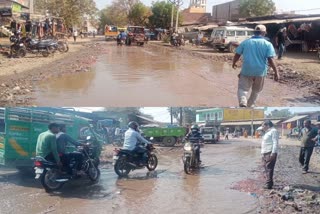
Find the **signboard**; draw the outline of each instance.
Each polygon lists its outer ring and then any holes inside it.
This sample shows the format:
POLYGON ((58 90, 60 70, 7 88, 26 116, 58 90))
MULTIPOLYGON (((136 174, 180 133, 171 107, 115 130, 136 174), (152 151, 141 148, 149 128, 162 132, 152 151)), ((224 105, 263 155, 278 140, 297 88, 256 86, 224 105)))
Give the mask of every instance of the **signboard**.
POLYGON ((0 16, 3 17, 11 17, 12 15, 12 9, 10 8, 0 8, 0 16))
POLYGON ((260 119, 264 119, 264 110, 260 109, 255 110, 249 109, 224 109, 224 121, 231 121, 248 120, 253 119, 255 120, 260 119))
POLYGON ((12 6, 12 12, 21 12, 22 10, 22 6, 19 4, 13 3, 12 6))

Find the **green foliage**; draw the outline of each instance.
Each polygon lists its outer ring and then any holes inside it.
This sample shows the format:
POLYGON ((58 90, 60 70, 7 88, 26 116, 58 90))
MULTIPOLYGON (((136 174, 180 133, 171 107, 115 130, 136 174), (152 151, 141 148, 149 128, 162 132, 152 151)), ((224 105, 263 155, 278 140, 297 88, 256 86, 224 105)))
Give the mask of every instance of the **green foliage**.
POLYGON ((36 12, 44 14, 46 13, 46 9, 51 16, 56 17, 60 17, 64 19, 65 23, 68 27, 72 27, 74 25, 81 25, 84 15, 94 18, 98 10, 97 11, 96 5, 94 0, 35 0, 34 4, 36 12))
MULTIPOLYGON (((165 28, 170 28, 171 24, 171 18, 172 8, 172 4, 168 2, 164 1, 158 1, 154 3, 153 4, 151 8, 152 14, 149 18, 149 22, 150 26, 154 27, 165 28)), ((174 7, 174 14, 173 12, 174 18, 174 22, 175 24, 177 10, 174 7)), ((179 24, 183 23, 182 22, 182 17, 180 13, 179 14, 179 24)))
POLYGON ((139 2, 139 3, 134 4, 129 13, 128 17, 129 23, 133 25, 144 26, 148 23, 148 19, 151 15, 151 11, 150 8, 146 7, 143 3, 139 2))
POLYGON ((272 15, 275 11, 276 10, 275 3, 274 4, 273 0, 242 0, 240 4, 240 15, 243 17, 252 17, 259 16, 272 15))
POLYGON ((266 116, 269 118, 287 118, 293 116, 293 114, 291 113, 289 109, 284 109, 278 110, 277 109, 273 110, 269 115, 266 116))

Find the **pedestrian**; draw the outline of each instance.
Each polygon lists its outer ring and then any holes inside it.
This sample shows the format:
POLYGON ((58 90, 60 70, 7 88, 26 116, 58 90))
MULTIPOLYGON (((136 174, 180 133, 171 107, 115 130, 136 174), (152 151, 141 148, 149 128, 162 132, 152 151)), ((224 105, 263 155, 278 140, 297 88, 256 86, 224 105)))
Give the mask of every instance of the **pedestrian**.
POLYGON ((273 180, 274 168, 276 163, 278 151, 278 147, 279 135, 277 130, 275 129, 273 124, 271 120, 267 120, 262 124, 262 128, 265 133, 262 139, 261 150, 262 158, 262 162, 265 172, 266 184, 265 182, 264 189, 272 189, 274 182, 273 184, 273 180))
POLYGON ((76 41, 78 34, 77 30, 74 30, 73 33, 74 42, 76 42, 76 41))
POLYGON ((312 127, 311 124, 311 120, 308 120, 304 121, 304 127, 301 131, 302 136, 301 137, 301 148, 299 157, 299 161, 302 167, 303 167, 302 172, 304 174, 308 173, 309 168, 309 164, 311 156, 313 152, 314 147, 316 142, 316 139, 315 139, 318 134, 318 130, 317 129, 312 127))
POLYGON ((229 129, 228 128, 225 132, 225 139, 228 140, 229 138, 228 137, 229 133, 229 129))
POLYGON ((237 47, 232 66, 235 70, 236 64, 239 60, 241 56, 243 56, 243 60, 241 72, 238 76, 239 77, 238 84, 238 98, 240 107, 254 107, 257 99, 264 86, 265 77, 267 76, 268 62, 274 71, 274 80, 277 81, 279 80, 279 74, 275 64, 272 58, 276 55, 272 44, 265 39, 264 38, 266 31, 266 27, 263 25, 257 25, 254 32, 254 36, 244 41, 237 47), (250 90, 251 88, 251 95, 247 101, 247 96, 250 90))
POLYGON ((276 45, 278 48, 278 58, 279 60, 282 59, 283 55, 285 51, 285 43, 286 33, 286 29, 285 27, 281 29, 280 29, 277 34, 276 37, 276 45))

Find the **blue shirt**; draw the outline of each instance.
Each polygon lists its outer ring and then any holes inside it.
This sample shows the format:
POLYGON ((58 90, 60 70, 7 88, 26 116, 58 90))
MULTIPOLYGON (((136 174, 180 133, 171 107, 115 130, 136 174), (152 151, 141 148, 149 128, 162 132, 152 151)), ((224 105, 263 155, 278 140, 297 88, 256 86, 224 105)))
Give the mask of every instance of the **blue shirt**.
POLYGON ((272 44, 263 37, 259 36, 253 36, 253 37, 244 41, 237 47, 236 52, 238 54, 243 56, 243 63, 241 71, 241 74, 245 76, 258 76, 262 77, 267 75, 268 63, 268 58, 272 58, 272 57, 276 56, 275 51, 272 44))
POLYGON ((148 141, 141 136, 140 133, 130 128, 125 132, 125 135, 123 147, 122 149, 126 150, 130 150, 131 151, 135 149, 137 145, 138 142, 145 143, 149 144, 149 141, 148 141))

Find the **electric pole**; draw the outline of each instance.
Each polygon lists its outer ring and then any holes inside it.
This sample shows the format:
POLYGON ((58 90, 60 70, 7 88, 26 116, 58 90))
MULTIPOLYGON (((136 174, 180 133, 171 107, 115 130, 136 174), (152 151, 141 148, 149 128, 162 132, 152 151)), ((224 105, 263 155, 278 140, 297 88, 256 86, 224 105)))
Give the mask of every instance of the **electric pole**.
POLYGON ((182 126, 183 120, 182 107, 180 107, 179 111, 180 109, 180 118, 178 119, 180 119, 179 123, 181 123, 178 125, 182 126))

